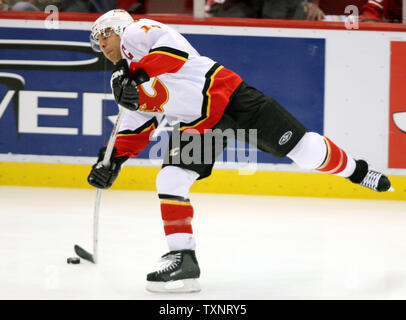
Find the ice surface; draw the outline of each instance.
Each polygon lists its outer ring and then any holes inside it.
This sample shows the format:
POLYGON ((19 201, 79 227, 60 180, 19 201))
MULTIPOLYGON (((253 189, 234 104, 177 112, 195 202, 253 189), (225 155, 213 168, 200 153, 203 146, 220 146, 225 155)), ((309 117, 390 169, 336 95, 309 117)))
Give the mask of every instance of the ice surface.
POLYGON ((200 280, 202 292, 194 294, 153 294, 145 290, 145 275, 154 269, 157 261, 167 250, 160 214, 159 201, 153 192, 103 190, 100 215, 99 264, 94 265, 85 261, 78 265, 67 264, 66 259, 74 254, 73 247, 76 243, 92 251, 92 225, 95 190, 0 186, 0 299, 230 299, 406 299, 406 201, 353 200, 207 194, 190 194, 195 210, 193 225, 197 243, 197 255, 202 272, 200 280))

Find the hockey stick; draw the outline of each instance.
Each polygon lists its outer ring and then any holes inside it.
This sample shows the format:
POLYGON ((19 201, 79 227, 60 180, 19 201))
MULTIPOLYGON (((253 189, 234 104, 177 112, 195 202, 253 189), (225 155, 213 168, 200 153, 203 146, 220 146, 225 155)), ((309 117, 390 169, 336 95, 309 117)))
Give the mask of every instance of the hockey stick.
MULTIPOLYGON (((96 264, 98 260, 98 237, 99 211, 101 196, 102 189, 97 188, 95 204, 94 210, 93 229, 93 254, 85 250, 81 247, 79 245, 75 245, 74 248, 75 253, 81 258, 96 264)), ((105 153, 102 163, 104 167, 110 167, 110 159, 118 132, 124 111, 123 107, 119 106, 119 112, 110 136, 110 137, 105 153)))

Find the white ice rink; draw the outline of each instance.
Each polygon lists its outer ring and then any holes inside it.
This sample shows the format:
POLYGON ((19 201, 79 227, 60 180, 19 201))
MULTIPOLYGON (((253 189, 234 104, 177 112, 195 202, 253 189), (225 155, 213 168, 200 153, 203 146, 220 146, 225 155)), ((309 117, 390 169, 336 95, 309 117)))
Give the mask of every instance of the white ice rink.
POLYGON ((202 272, 200 280, 202 292, 193 294, 156 295, 145 291, 145 278, 147 273, 153 270, 159 257, 167 251, 160 214, 159 201, 153 192, 103 190, 100 217, 100 263, 96 265, 83 261, 78 265, 67 265, 66 258, 74 256, 73 247, 76 243, 87 249, 92 250, 92 225, 95 190, 57 189, 0 186, 0 299, 244 299, 406 299, 406 202, 398 201, 344 200, 330 199, 204 194, 190 194, 195 210, 193 225, 198 247, 196 252, 202 272))

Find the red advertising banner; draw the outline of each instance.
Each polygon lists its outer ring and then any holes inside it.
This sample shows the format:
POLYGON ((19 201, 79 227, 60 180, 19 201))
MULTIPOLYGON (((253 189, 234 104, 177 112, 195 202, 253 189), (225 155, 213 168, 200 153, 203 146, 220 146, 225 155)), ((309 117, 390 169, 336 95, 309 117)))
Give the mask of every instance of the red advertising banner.
POLYGON ((391 44, 391 55, 390 78, 390 85, 389 132, 389 159, 388 164, 389 168, 406 168, 406 42, 394 41, 391 44))

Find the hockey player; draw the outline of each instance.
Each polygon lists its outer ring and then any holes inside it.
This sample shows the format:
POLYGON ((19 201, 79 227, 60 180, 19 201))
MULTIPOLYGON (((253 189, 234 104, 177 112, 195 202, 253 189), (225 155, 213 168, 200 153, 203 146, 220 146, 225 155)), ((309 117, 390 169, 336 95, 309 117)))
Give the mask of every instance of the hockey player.
MULTIPOLYGON (((202 160, 210 151, 210 161, 186 161, 180 156, 192 136, 208 134, 210 129, 257 129, 257 148, 279 157, 288 157, 301 167, 341 176, 352 182, 379 192, 387 191, 391 188, 389 180, 385 175, 369 169, 366 161, 353 159, 349 154, 328 138, 314 132, 308 132, 306 128, 273 99, 245 83, 239 75, 207 57, 201 56, 183 36, 168 26, 148 19, 135 20, 124 10, 113 10, 99 17, 92 26, 91 41, 94 48, 102 51, 106 58, 116 64, 110 81, 116 102, 126 108, 111 160, 111 166, 107 168, 101 165, 105 148, 100 150, 97 162, 92 168, 87 181, 96 188, 109 188, 118 176, 122 163, 130 157, 136 157, 149 143, 149 137, 164 115, 169 123, 175 127, 172 137, 178 133, 184 136, 179 140, 171 139, 162 169, 157 176, 156 185, 158 196, 161 202, 161 213, 169 252, 161 257, 164 263, 161 269, 147 275, 147 289, 154 292, 176 291, 181 292, 200 291, 198 280, 200 271, 195 252, 195 240, 192 229, 193 207, 189 199, 189 189, 195 181, 210 176, 217 153, 213 151, 214 145, 201 145, 198 160, 202 160), (174 285, 179 280, 182 286, 174 285)), ((221 140, 221 152, 225 146, 226 141, 221 140)))

